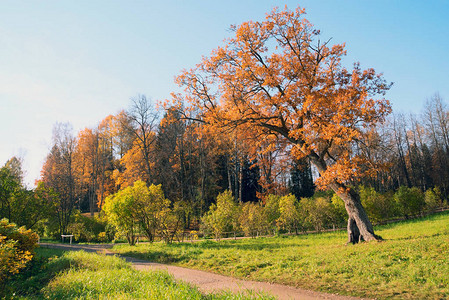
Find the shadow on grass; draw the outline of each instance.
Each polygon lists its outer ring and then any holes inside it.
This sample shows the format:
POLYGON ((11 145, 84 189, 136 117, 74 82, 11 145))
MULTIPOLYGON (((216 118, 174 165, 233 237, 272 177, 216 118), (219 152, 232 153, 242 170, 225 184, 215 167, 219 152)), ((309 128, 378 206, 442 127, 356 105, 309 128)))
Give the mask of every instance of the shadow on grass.
MULTIPOLYGON (((305 233, 301 233, 297 235, 282 235, 274 237, 268 237, 252 238, 236 240, 220 240, 222 241, 208 240, 197 243, 196 247, 203 249, 227 249, 246 250, 251 251, 284 249, 290 247, 296 247, 300 246, 305 248, 313 246, 314 247, 316 243, 320 243, 323 241, 327 241, 336 239, 337 241, 343 238, 342 241, 346 238, 346 231, 340 231, 325 232, 305 233)), ((174 243, 172 247, 186 247, 187 243, 183 243, 176 245, 174 243)))
MULTIPOLYGON (((312 246, 310 244, 305 242, 310 236, 305 235, 294 235, 296 236, 263 237, 254 239, 236 240, 206 240, 193 243, 188 242, 180 243, 165 244, 158 247, 151 247, 140 257, 147 258, 147 255, 160 255, 156 253, 164 253, 172 248, 172 251, 184 253, 187 257, 190 255, 200 254, 205 250, 222 250, 229 249, 253 251, 284 249, 287 247, 298 247, 298 245, 306 247, 312 246), (163 252, 159 252, 160 248, 163 252)), ((129 254, 136 257, 140 254, 142 254, 142 248, 136 248, 134 251, 131 246, 127 249, 119 250, 120 254, 125 255, 129 254)), ((327 239, 324 232, 323 234, 322 239, 327 239)))
POLYGON ((447 236, 449 235, 449 231, 448 233, 436 233, 427 235, 413 236, 400 237, 396 238, 386 239, 383 241, 395 241, 414 240, 422 240, 434 238, 438 237, 447 236))
POLYGON ((141 248, 131 249, 123 249, 118 253, 122 256, 128 256, 153 262, 164 263, 168 264, 173 263, 189 261, 192 257, 196 257, 204 252, 204 250, 224 250, 224 249, 253 251, 274 249, 278 249, 288 247, 286 244, 269 242, 262 242, 262 239, 258 239, 257 242, 251 243, 235 243, 228 241, 206 241, 194 243, 179 243, 166 245, 160 250, 152 248, 146 249, 143 252, 141 248))
POLYGON ((184 243, 172 244, 168 246, 174 248, 199 249, 197 250, 206 249, 225 249, 248 250, 256 250, 276 249, 287 246, 289 244, 270 241, 267 241, 268 238, 261 238, 257 239, 254 239, 232 241, 228 240, 216 241, 208 240, 200 242, 194 244, 188 243, 184 243))
POLYGON ((154 251, 150 250, 147 252, 136 251, 130 250, 132 251, 128 251, 120 252, 120 256, 125 256, 132 257, 152 262, 164 263, 167 264, 179 262, 187 260, 190 258, 188 254, 174 253, 170 253, 159 251, 154 251))

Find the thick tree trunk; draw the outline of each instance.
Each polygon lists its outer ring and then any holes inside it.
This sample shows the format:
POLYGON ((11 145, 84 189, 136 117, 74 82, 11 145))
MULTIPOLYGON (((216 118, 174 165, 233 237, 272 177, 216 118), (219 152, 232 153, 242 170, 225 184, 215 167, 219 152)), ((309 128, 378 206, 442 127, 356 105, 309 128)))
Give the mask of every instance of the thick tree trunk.
POLYGON ((361 241, 366 241, 379 240, 383 239, 379 236, 374 234, 374 230, 372 225, 361 203, 359 195, 352 189, 342 184, 334 183, 329 185, 344 202, 346 210, 348 214, 348 223, 347 227, 348 235, 348 244, 351 243, 355 244, 361 241))
MULTIPOLYGON (((348 216, 348 224, 347 228, 348 234, 348 244, 351 243, 355 244, 361 241, 366 241, 381 240, 382 238, 374 234, 374 229, 361 203, 358 193, 351 188, 335 180, 328 186, 343 200, 348 216)), ((327 169, 327 164, 314 153, 309 155, 312 163, 317 167, 320 174, 323 174, 327 169)))

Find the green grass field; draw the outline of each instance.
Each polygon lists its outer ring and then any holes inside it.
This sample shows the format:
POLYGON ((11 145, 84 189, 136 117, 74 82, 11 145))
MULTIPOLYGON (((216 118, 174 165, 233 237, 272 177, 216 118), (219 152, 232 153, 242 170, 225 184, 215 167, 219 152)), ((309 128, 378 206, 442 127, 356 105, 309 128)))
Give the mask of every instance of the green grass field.
POLYGON ((184 283, 175 282, 173 278, 166 272, 158 271, 138 271, 133 269, 130 264, 115 256, 107 256, 82 251, 76 252, 63 252, 59 250, 47 249, 38 249, 37 257, 29 267, 0 287, 0 298, 13 299, 273 299, 270 297, 257 294, 250 291, 237 295, 226 292, 219 294, 204 295, 196 288, 184 283))
POLYGON ((118 245, 113 248, 118 253, 164 263, 169 263, 233 276, 246 279, 281 283, 313 290, 381 299, 444 299, 449 298, 449 213, 445 212, 420 219, 376 227, 376 232, 385 239, 381 242, 364 243, 345 246, 346 232, 337 232, 297 236, 201 242, 195 243, 177 243, 168 245, 160 243, 132 246, 118 245))

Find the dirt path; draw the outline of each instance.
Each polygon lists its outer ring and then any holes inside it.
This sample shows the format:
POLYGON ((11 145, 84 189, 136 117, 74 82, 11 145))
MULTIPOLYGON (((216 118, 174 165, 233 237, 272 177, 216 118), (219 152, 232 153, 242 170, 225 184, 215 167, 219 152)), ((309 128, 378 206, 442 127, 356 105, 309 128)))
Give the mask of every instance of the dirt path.
MULTIPOLYGON (((163 270, 173 275, 176 280, 187 282, 198 287, 202 292, 209 293, 220 290, 230 290, 234 292, 242 291, 247 289, 264 292, 274 296, 278 299, 293 299, 312 300, 317 299, 354 300, 358 298, 323 293, 296 288, 279 284, 273 284, 264 282, 248 281, 234 278, 213 273, 164 264, 155 263, 130 257, 122 256, 126 261, 131 262, 134 268, 138 270, 163 270)), ((83 250, 89 252, 100 252, 110 255, 114 254, 110 249, 113 245, 76 245, 60 244, 40 243, 41 247, 54 248, 76 251, 83 250)))

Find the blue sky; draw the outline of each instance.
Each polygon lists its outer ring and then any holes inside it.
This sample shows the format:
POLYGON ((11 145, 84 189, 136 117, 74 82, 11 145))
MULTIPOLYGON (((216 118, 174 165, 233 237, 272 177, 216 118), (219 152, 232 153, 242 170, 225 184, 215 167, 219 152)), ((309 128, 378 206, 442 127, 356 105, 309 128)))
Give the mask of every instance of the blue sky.
POLYGON ((395 84, 386 96, 392 101, 394 111, 419 113, 427 99, 437 92, 447 101, 449 96, 449 1, 322 1, 318 0, 302 1, 233 1, 59 1, 15 1, 1 0, 0 5, 0 115, 0 166, 14 155, 23 155, 27 181, 31 186, 38 177, 44 159, 51 145, 52 126, 56 122, 70 122, 76 132, 82 128, 94 126, 105 117, 127 107, 132 96, 144 94, 156 101, 169 98, 170 92, 179 90, 172 80, 183 69, 191 68, 218 46, 230 35, 229 26, 249 20, 262 20, 274 6, 295 8, 299 5, 307 9, 307 17, 322 33, 323 38, 331 38, 334 43, 346 42, 347 56, 344 61, 348 66, 358 60, 364 68, 373 67, 395 84))

